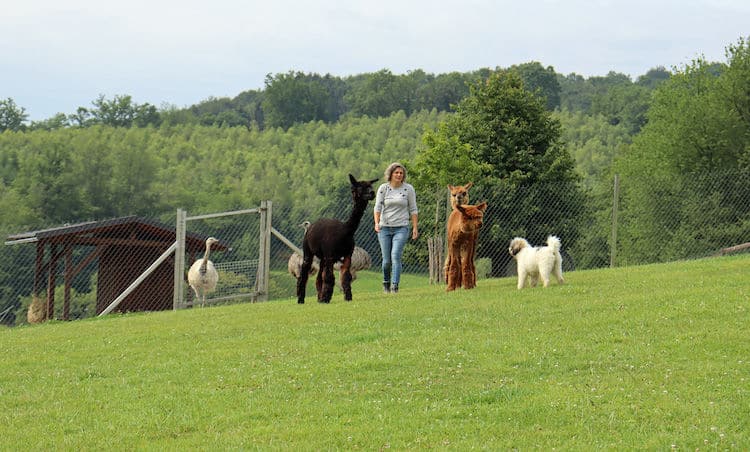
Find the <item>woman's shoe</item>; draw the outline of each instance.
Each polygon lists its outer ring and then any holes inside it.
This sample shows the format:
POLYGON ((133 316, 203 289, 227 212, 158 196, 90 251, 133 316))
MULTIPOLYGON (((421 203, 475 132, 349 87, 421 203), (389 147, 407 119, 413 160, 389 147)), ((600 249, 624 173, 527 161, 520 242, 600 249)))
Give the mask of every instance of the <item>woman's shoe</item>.
POLYGON ((390 292, 393 293, 398 293, 398 288, 399 290, 398 283, 394 283, 391 285, 390 292))
POLYGON ((383 292, 385 293, 389 293, 391 292, 390 283, 388 282, 384 282, 383 285, 383 292))

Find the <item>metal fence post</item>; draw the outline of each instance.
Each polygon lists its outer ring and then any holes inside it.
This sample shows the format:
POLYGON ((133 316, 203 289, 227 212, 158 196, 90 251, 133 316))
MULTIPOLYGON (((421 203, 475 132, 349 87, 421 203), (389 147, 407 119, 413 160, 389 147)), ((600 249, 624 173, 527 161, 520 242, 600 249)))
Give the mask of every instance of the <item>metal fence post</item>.
POLYGON ((272 221, 272 200, 267 200, 267 208, 266 223, 264 229, 264 233, 265 245, 263 249, 264 255, 264 282, 263 280, 264 290, 261 296, 261 301, 268 301, 269 297, 270 283, 270 271, 271 249, 272 221))
POLYGON ((614 268, 616 265, 617 239, 617 230, 619 202, 619 175, 615 173, 614 177, 613 198, 612 221, 612 233, 610 249, 610 268, 614 268))
POLYGON ((256 281, 256 291, 258 295, 257 301, 268 301, 269 294, 270 272, 270 249, 271 227, 271 219, 272 201, 268 200, 261 202, 260 211, 259 244, 259 258, 256 281))
POLYGON ((176 245, 174 257, 174 277, 173 310, 184 308, 184 279, 185 257, 186 218, 186 210, 177 208, 176 233, 175 241, 176 245))
POLYGON ((177 242, 175 242, 155 261, 142 273, 109 305, 99 314, 99 317, 103 317, 113 310, 129 295, 168 258, 175 250, 177 242))

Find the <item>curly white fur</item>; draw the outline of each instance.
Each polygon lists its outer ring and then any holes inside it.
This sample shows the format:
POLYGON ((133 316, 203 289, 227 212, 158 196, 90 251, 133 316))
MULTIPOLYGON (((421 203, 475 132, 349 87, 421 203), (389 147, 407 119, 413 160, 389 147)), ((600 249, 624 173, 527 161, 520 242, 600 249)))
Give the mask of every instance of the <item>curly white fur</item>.
MULTIPOLYGON (((350 268, 350 272, 352 276, 352 280, 356 280, 357 275, 357 271, 371 268, 371 259, 369 253, 361 247, 355 246, 352 256, 352 262, 350 268)), ((298 279, 303 258, 300 254, 294 252, 290 257, 288 261, 288 272, 294 277, 298 279)), ((314 258, 310 273, 308 274, 313 275, 319 270, 319 258, 314 258)), ((340 267, 340 262, 338 262, 334 265, 334 269, 338 270, 340 267)))
MULTIPOLYGON (((299 278, 303 257, 298 252, 293 252, 289 258, 288 263, 288 270, 291 275, 295 278, 299 278)), ((318 272, 319 266, 319 259, 315 257, 310 270, 309 275, 313 275, 318 272)))
POLYGON ((547 239, 547 246, 539 247, 532 247, 527 240, 517 237, 511 240, 509 248, 510 255, 515 259, 517 264, 518 278, 517 289, 523 289, 528 277, 530 287, 535 287, 541 278, 544 287, 548 287, 550 281, 550 277, 553 273, 560 285, 564 283, 562 272, 562 258, 560 252, 561 242, 559 238, 555 236, 549 236, 547 239))

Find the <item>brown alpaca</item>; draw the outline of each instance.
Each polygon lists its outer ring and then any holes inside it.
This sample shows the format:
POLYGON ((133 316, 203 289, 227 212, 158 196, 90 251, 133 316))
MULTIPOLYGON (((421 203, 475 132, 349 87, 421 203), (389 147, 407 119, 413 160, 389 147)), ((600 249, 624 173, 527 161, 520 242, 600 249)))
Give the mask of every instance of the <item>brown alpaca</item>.
POLYGON ((478 235, 483 222, 483 216, 488 204, 484 202, 477 205, 457 205, 449 217, 447 227, 448 253, 445 264, 445 272, 447 284, 446 291, 452 291, 460 287, 470 289, 476 286, 476 274, 474 260, 478 235))
POLYGON ((455 210, 457 205, 464 205, 469 203, 469 196, 468 191, 474 183, 470 182, 463 186, 457 186, 447 185, 451 195, 450 201, 452 209, 455 210))
POLYGON ((345 222, 335 219, 327 218, 319 219, 308 227, 303 239, 303 260, 297 282, 297 293, 298 303, 304 303, 307 281, 315 256, 320 260, 320 269, 317 275, 316 283, 318 302, 329 303, 335 286, 334 265, 340 261, 340 277, 345 300, 352 301, 351 283, 352 279, 351 269, 352 255, 355 247, 354 236, 369 201, 375 198, 375 192, 371 185, 379 179, 374 179, 370 181, 358 181, 350 174, 351 191, 354 205, 349 219, 345 222))

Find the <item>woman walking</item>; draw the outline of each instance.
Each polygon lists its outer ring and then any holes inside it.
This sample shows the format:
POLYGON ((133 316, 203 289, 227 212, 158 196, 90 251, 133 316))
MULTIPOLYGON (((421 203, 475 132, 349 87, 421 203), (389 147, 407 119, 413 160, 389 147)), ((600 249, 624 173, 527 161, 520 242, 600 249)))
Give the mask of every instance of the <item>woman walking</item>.
POLYGON ((415 191, 412 185, 406 183, 406 169, 402 164, 395 162, 387 167, 384 173, 386 181, 378 188, 374 208, 374 228, 378 236, 382 257, 383 287, 384 293, 397 293, 399 289, 400 278, 402 269, 402 256, 404 248, 409 236, 409 225, 411 221, 411 237, 414 241, 418 236, 418 211, 415 191))

